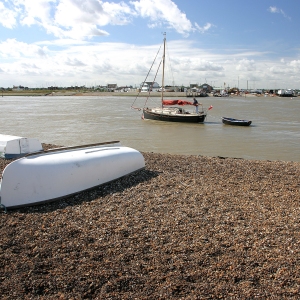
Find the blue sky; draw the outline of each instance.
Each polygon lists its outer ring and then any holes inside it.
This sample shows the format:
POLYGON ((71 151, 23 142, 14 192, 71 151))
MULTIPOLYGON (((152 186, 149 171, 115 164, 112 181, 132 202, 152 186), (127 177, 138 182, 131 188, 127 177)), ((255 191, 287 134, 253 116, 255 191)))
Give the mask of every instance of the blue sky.
POLYGON ((300 0, 212 0, 208 1, 196 0, 152 0, 112 1, 86 0, 0 0, 0 87, 11 87, 15 85, 34 87, 85 85, 90 86, 112 84, 137 86, 143 82, 166 32, 169 58, 169 63, 172 69, 172 78, 166 84, 188 85, 192 83, 207 83, 219 87, 224 85, 253 88, 300 88, 300 0))

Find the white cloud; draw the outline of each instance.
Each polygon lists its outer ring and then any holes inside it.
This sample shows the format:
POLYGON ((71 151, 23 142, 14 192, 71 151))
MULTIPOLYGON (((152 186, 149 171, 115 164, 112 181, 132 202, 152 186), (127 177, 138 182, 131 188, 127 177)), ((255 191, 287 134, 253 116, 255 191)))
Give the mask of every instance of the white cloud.
POLYGON ((132 21, 131 20, 132 16, 137 16, 137 14, 135 10, 134 10, 129 6, 123 2, 117 3, 104 2, 103 5, 103 9, 106 15, 109 16, 110 22, 111 24, 116 25, 125 25, 132 21))
POLYGON ((289 64, 293 69, 295 71, 298 73, 300 72, 300 60, 294 60, 289 63, 289 64))
POLYGON ((199 32, 203 33, 209 30, 212 26, 212 25, 211 23, 207 23, 202 27, 201 27, 196 23, 195 22, 195 26, 199 32))
POLYGON ((88 43, 85 41, 81 40, 77 40, 65 38, 66 39, 59 39, 47 41, 41 41, 34 43, 37 45, 55 46, 65 47, 68 46, 72 46, 85 45, 88 43))
POLYGON ((192 25, 192 24, 187 18, 185 13, 181 12, 177 6, 173 1, 169 0, 142 0, 138 1, 129 1, 134 7, 137 12, 141 17, 150 19, 149 27, 166 26, 175 30, 179 33, 187 36, 191 32, 195 30, 192 25))
MULTIPOLYGON (((56 82, 58 86, 79 85, 86 85, 90 86, 96 84, 104 85, 115 81, 119 85, 138 85, 144 80, 160 45, 140 46, 122 43, 97 43, 69 40, 57 40, 52 43, 46 41, 35 44, 20 43, 13 39, 0 43, 0 67, 4 72, 2 85, 7 86, 14 84, 21 84, 27 86, 46 85, 46 82, 56 82), (38 55, 39 51, 43 55, 38 55)), ((261 63, 257 60, 265 54, 255 52, 251 53, 246 49, 237 54, 235 49, 234 54, 228 51, 228 54, 213 54, 193 46, 193 42, 184 40, 168 42, 167 52, 170 56, 174 79, 170 76, 167 64, 166 84, 182 84, 187 85, 192 82, 202 83, 206 81, 218 86, 223 82, 227 82, 230 86, 237 85, 237 80, 239 76, 241 87, 246 85, 247 80, 256 80, 257 84, 263 87, 266 80, 273 81, 279 78, 288 78, 299 73, 300 61, 296 60, 284 63, 277 61, 261 63)), ((148 80, 153 80, 156 68, 150 75, 148 80)), ((156 81, 161 83, 161 75, 159 71, 156 81)))
POLYGON ((4 17, 1 17, 0 24, 9 28, 11 28, 16 25, 18 19, 21 25, 31 26, 36 25, 45 29, 48 34, 52 34, 59 38, 83 39, 95 36, 107 35, 110 33, 100 28, 107 25, 124 25, 128 24, 136 13, 130 6, 123 2, 118 3, 108 2, 104 2, 97 0, 38 0, 7 0, 8 5, 14 7, 14 11, 7 8, 0 2, 0 11, 4 17))
POLYGON ((1 1, 0 3, 0 24, 5 27, 10 29, 14 28, 17 23, 16 21, 17 13, 17 12, 8 8, 7 9, 1 1))
POLYGON ((272 13, 278 13, 281 11, 276 7, 274 7, 270 6, 268 10, 272 13))
POLYGON ((293 76, 297 76, 295 78, 296 82, 299 82, 300 64, 300 60, 292 60, 280 59, 280 63, 275 67, 271 70, 275 73, 279 73, 284 74, 283 78, 293 78, 293 76))
POLYGON ((192 69, 199 71, 221 71, 225 69, 221 66, 209 61, 203 60, 193 60, 192 64, 189 67, 192 69))
POLYGON ((253 60, 243 59, 239 61, 236 67, 236 70, 241 71, 255 71, 256 69, 255 61, 253 60))
MULTIPOLYGON (((171 29, 184 36, 188 36, 192 32, 204 33, 212 29, 215 25, 208 23, 200 25, 189 20, 187 15, 171 0, 132 0, 118 2, 94 0, 6 0, 0 2, 0 25, 13 30, 16 26, 38 27, 56 39, 29 43, 20 42, 16 39, 9 39, 0 41, 0 70, 2 85, 22 84, 28 86, 36 86, 37 80, 46 82, 54 81, 61 86, 79 84, 103 84, 111 82, 115 82, 121 85, 141 83, 146 75, 159 45, 153 45, 146 47, 131 44, 119 43, 95 43, 90 37, 109 34, 109 26, 124 26, 136 22, 135 18, 148 22, 149 27, 161 26, 162 28, 171 29)), ((295 86, 299 84, 300 61, 286 56, 286 60, 266 61, 261 64, 260 59, 268 57, 269 53, 244 49, 231 49, 229 45, 213 52, 209 50, 205 51, 194 45, 199 41, 179 39, 168 43, 175 80, 178 84, 187 84, 191 82, 215 81, 236 83, 239 76, 240 82, 250 80, 258 80, 262 86, 266 79, 274 80, 285 79, 295 86)), ((286 16, 283 11, 275 6, 271 6, 268 11, 286 16)))
POLYGON ((203 33, 210 29, 212 24, 208 23, 201 27, 196 23, 194 27, 191 22, 187 17, 185 13, 181 11, 173 1, 169 0, 144 0, 124 2, 115 2, 95 0, 12 0, 6 0, 6 7, 0 2, 0 11, 4 17, 0 18, 0 24, 9 28, 13 28, 19 22, 21 25, 30 27, 35 25, 45 29, 48 34, 51 34, 58 38, 84 39, 96 36, 104 36, 110 34, 103 27, 109 25, 114 25, 123 26, 133 22, 133 19, 140 17, 149 20, 148 25, 151 28, 159 26, 171 29, 185 36, 197 30, 203 33), (13 7, 13 9, 6 8, 13 7))
POLYGON ((289 19, 290 21, 291 19, 283 10, 278 8, 275 6, 270 6, 268 9, 269 12, 274 13, 279 13, 283 15, 284 17, 289 19))
POLYGON ((45 24, 49 24, 51 21, 51 16, 50 11, 51 13, 52 4, 55 3, 55 0, 41 0, 37 1, 31 0, 14 0, 14 3, 16 7, 17 7, 19 12, 20 24, 29 26, 34 25, 38 25, 44 27, 45 24))
MULTIPOLYGON (((138 85, 145 79, 159 45, 154 45, 145 47, 122 43, 94 43, 81 41, 77 43, 55 43, 54 47, 47 48, 48 42, 37 45, 23 44, 12 40, 0 45, 0 57, 3 57, 3 49, 5 43, 5 50, 6 60, 0 60, 0 67, 4 72, 2 85, 7 86, 14 84, 21 84, 27 86, 46 85, 46 82, 55 82, 58 86, 85 85, 90 86, 96 84, 104 85, 108 83, 116 82, 119 86, 124 85, 138 85), (35 54, 41 49, 47 55, 41 56, 35 54), (5 82, 12 78, 11 84, 5 82)), ((245 58, 235 60, 231 58, 237 54, 211 54, 193 46, 184 40, 167 43, 171 58, 171 65, 174 77, 170 76, 167 65, 166 84, 182 84, 187 85, 193 82, 202 83, 206 81, 218 87, 223 81, 232 86, 237 85, 238 76, 240 87, 245 89, 248 79, 251 86, 250 81, 256 81, 256 87, 264 87, 272 84, 280 78, 288 78, 299 73, 300 61, 296 60, 284 63, 271 61, 259 62, 257 55, 253 59, 245 58)), ((150 75, 148 80, 153 80, 156 67, 150 75)), ((245 51, 238 54, 238 59, 249 52, 245 51)), ((160 71, 156 81, 161 83, 161 76, 160 71)), ((288 85, 292 87, 292 83, 289 79, 288 85)))
POLYGON ((68 58, 66 62, 65 63, 66 65, 74 67, 74 66, 78 67, 85 66, 87 65, 82 61, 76 58, 70 59, 72 58, 68 58))
POLYGON ((0 53, 2 57, 14 58, 29 57, 35 58, 38 57, 42 57, 46 56, 46 48, 43 48, 37 45, 24 43, 25 42, 19 42, 15 40, 17 39, 7 39, 7 40, 0 43, 0 53))
POLYGON ((33 63, 21 63, 22 67, 26 69, 38 69, 38 67, 33 63))
POLYGON ((97 0, 87 0, 83 1, 77 0, 61 0, 56 8, 54 19, 54 24, 60 28, 62 32, 54 33, 57 36, 63 35, 63 37, 70 37, 75 39, 87 37, 107 35, 110 34, 106 31, 99 28, 110 24, 115 25, 124 25, 130 23, 130 18, 134 13, 127 4, 121 2, 120 4, 96 1, 97 0))

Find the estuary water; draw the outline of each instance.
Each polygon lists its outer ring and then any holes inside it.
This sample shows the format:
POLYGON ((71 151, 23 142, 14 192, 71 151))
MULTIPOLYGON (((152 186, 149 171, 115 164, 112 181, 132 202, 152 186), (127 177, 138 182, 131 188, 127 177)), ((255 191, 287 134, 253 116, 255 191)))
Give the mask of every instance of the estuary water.
POLYGON ((132 104, 143 106, 145 99, 139 98, 137 104, 134 97, 102 96, 79 96, 7 97, 0 97, 0 134, 37 138, 40 142, 66 146, 71 146, 117 140, 123 145, 131 147, 144 152, 151 152, 177 154, 231 157, 255 160, 267 160, 300 161, 300 97, 291 98, 265 97, 236 97, 218 98, 214 97, 198 98, 206 109, 212 104, 213 109, 209 111, 204 124, 190 124, 174 123, 146 120, 142 120, 140 111, 131 109, 132 104), (221 116, 252 120, 252 125, 248 127, 231 126, 222 124, 221 116))

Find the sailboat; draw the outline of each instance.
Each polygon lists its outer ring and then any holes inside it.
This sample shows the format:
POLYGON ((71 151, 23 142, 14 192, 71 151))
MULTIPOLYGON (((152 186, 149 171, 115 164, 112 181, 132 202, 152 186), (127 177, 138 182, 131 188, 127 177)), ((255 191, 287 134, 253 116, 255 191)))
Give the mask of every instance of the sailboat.
POLYGON ((143 108, 143 114, 142 118, 145 119, 173 122, 203 123, 208 113, 205 112, 201 103, 194 104, 193 102, 182 100, 168 100, 164 99, 165 83, 164 85, 165 67, 166 40, 166 34, 164 33, 163 45, 162 68, 162 76, 161 99, 161 106, 152 108, 146 107, 143 108), (182 107, 187 105, 194 106, 196 107, 195 111, 188 111, 182 107))

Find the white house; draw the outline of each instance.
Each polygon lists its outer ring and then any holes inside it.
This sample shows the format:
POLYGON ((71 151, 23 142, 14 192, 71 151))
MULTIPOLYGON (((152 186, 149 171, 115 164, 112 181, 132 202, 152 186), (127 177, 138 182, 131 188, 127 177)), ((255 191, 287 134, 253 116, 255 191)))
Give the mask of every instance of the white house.
POLYGON ((149 90, 151 91, 156 90, 160 87, 158 83, 156 82, 145 82, 141 84, 141 92, 149 92, 149 90))

